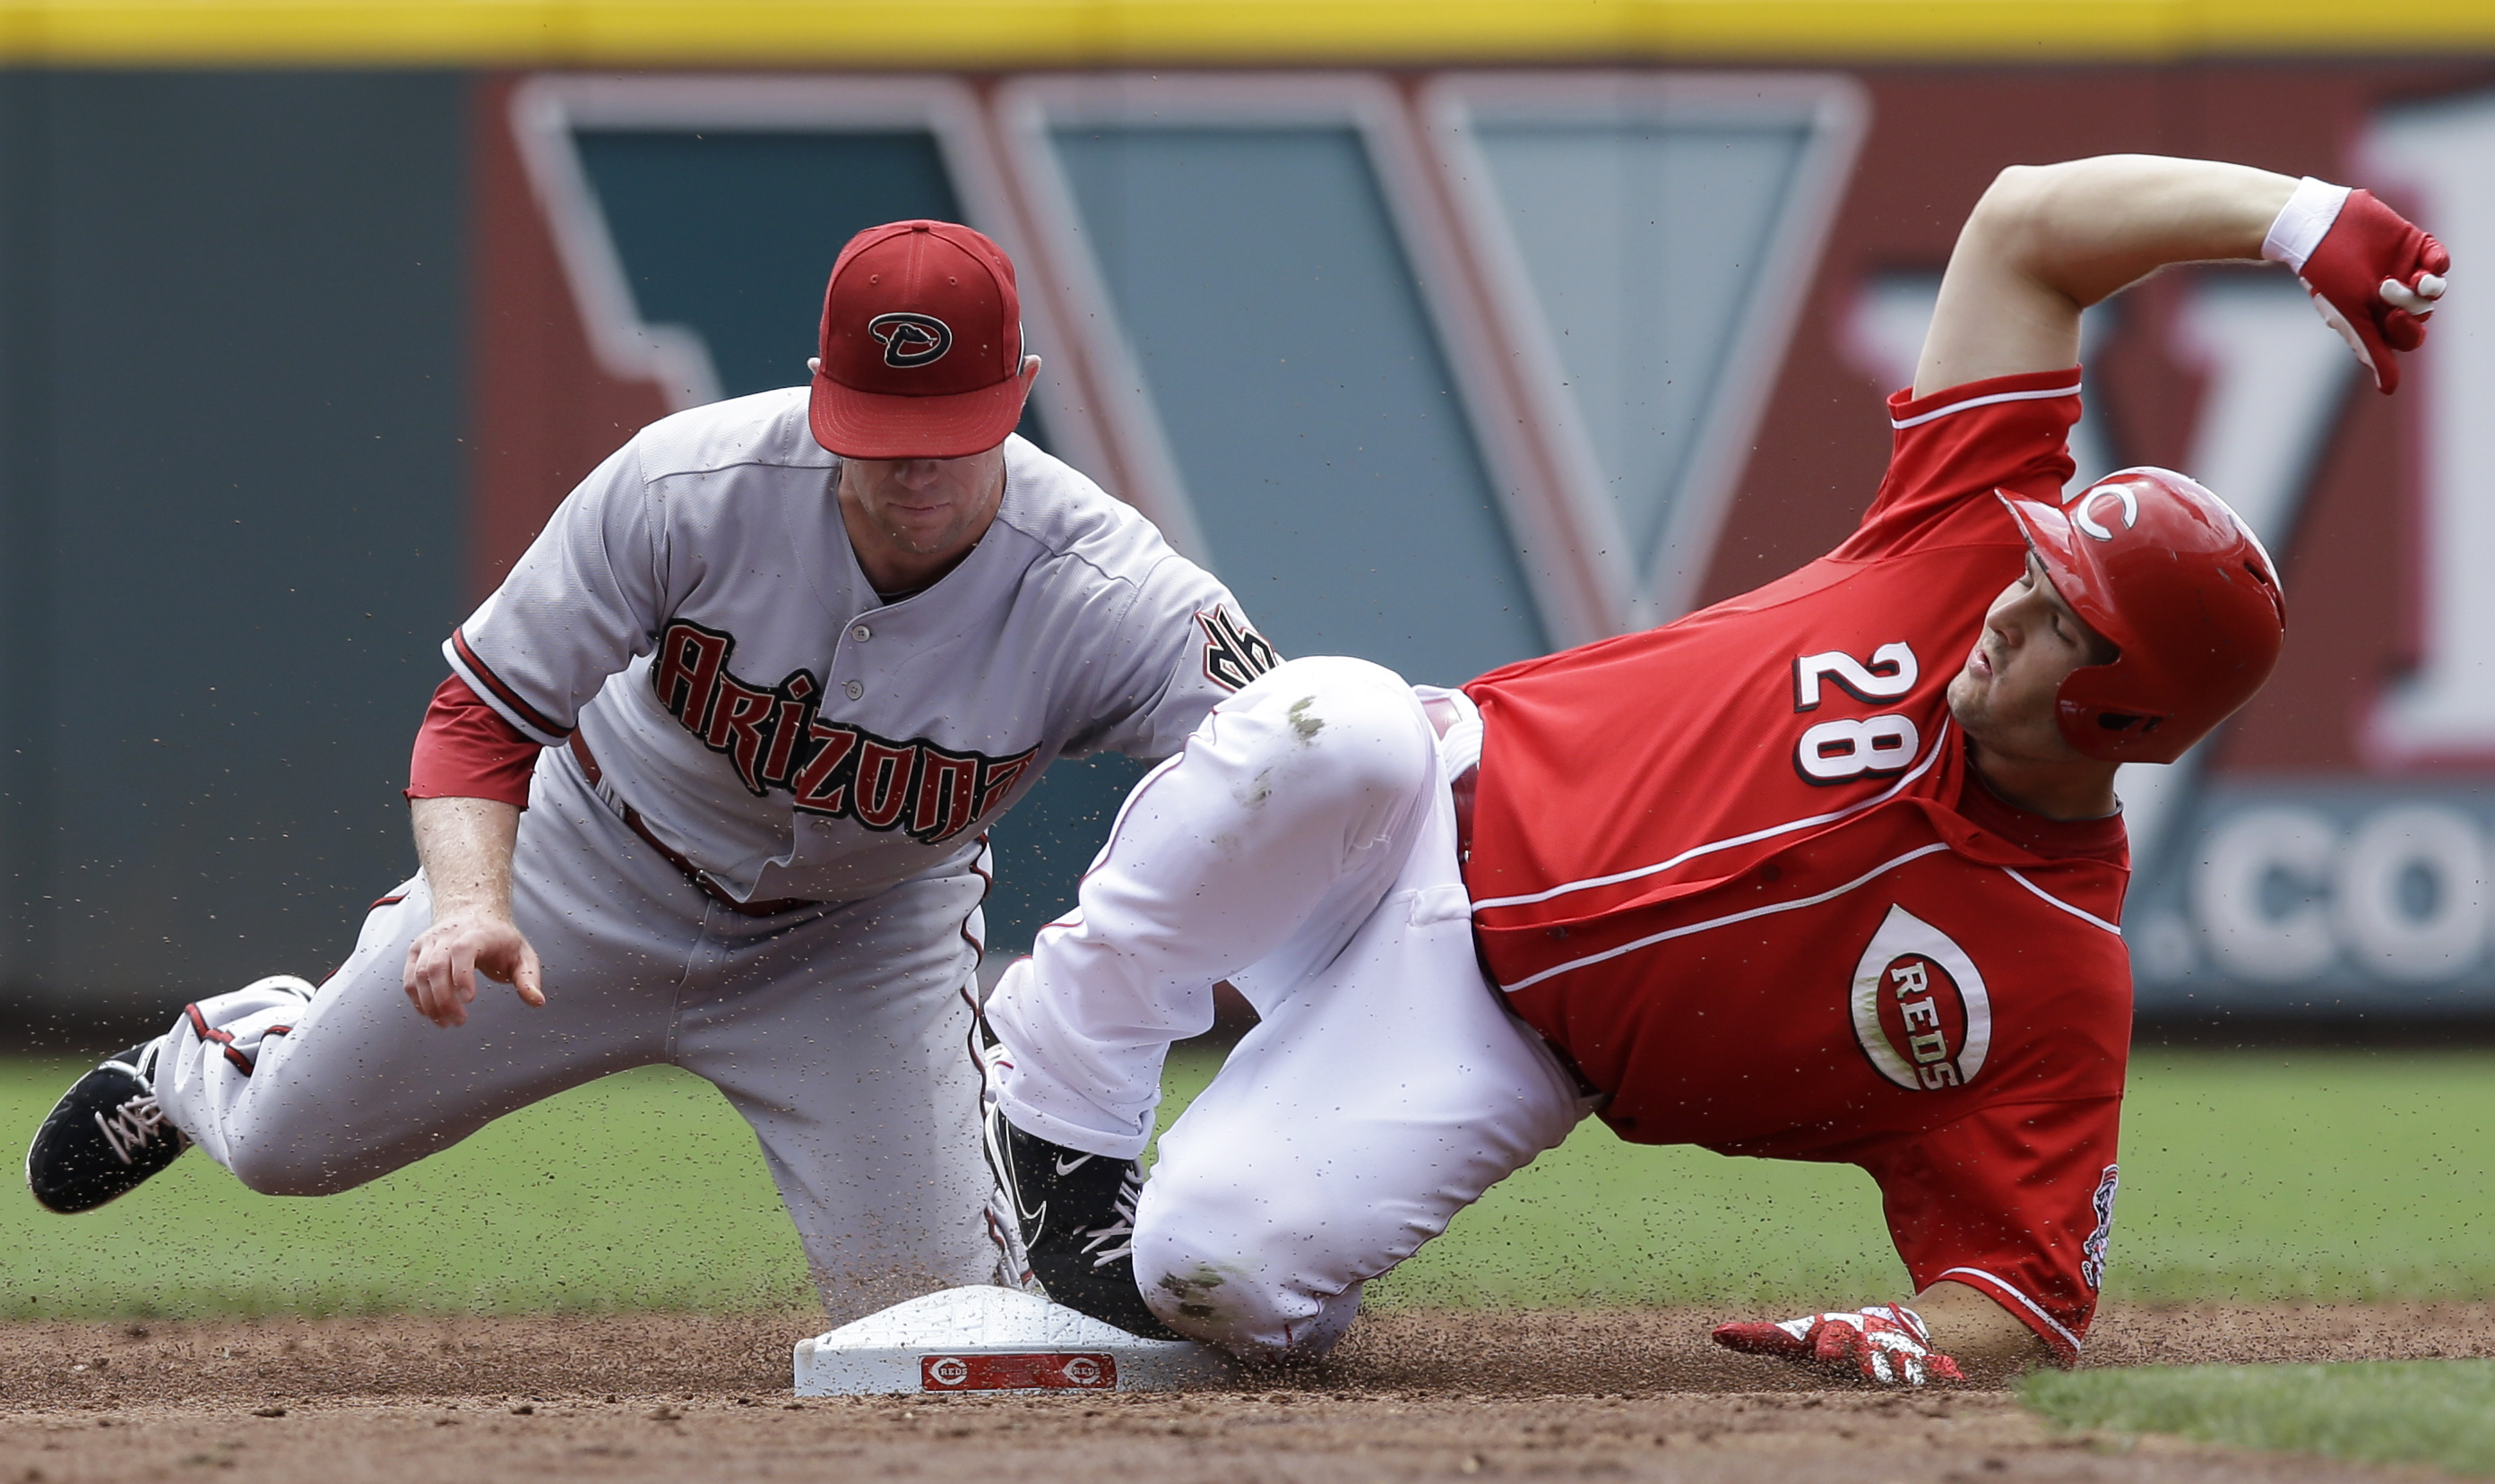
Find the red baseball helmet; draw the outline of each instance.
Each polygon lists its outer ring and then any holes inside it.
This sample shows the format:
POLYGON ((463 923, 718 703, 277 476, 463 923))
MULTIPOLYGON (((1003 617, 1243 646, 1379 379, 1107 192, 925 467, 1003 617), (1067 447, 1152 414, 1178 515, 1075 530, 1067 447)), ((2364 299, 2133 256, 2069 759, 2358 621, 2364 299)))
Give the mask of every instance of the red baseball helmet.
POLYGON ((2215 495, 2186 476, 2150 466, 2110 474, 2059 507, 1999 494, 2061 596, 2089 626, 2120 648, 2112 663, 2074 669, 2056 693, 2058 729, 2074 748, 2088 757, 2124 762, 2171 762, 2252 697, 2270 674, 2283 645, 2284 596, 2274 564, 2255 534, 2215 495))

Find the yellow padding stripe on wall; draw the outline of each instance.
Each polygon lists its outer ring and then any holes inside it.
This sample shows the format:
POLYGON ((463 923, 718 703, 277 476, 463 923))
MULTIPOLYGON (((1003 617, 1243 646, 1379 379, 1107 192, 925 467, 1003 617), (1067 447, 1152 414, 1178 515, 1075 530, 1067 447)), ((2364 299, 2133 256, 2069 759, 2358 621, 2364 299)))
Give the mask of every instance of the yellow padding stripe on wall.
POLYGON ((2495 0, 2411 0, 2396 6, 2361 6, 2346 0, 0 0, 0 61, 57 65, 380 64, 856 66, 990 69, 1165 63, 1180 65, 1530 61, 2156 61, 2197 57, 2495 54, 2495 0))

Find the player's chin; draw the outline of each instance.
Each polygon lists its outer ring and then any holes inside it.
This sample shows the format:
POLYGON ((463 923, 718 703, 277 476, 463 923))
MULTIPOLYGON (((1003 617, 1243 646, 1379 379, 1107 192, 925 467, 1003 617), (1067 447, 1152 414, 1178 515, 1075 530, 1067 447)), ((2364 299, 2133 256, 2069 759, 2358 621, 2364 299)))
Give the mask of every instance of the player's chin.
POLYGON ((1952 679, 1946 693, 1946 699, 1953 718, 1962 731, 1971 736, 1979 736, 1990 718, 1989 686, 1970 668, 1963 669, 1952 679))
POLYGON ((931 555, 947 549, 961 538, 962 524, 948 508, 924 514, 914 513, 889 521, 889 534, 896 542, 916 555, 931 555))

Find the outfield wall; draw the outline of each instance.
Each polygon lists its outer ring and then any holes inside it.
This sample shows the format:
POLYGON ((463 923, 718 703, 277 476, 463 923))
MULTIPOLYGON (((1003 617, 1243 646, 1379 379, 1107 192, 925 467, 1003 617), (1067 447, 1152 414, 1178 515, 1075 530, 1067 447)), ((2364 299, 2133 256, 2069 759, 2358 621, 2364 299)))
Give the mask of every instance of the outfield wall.
POLYGON ((278 969, 319 974, 349 946, 359 909, 411 869, 402 803, 408 741, 443 667, 431 648, 461 611, 467 509, 469 81, 453 74, 21 72, 0 75, 0 692, 1 981, 20 1003, 74 1007, 168 1004, 278 969))
MULTIPOLYGON (((574 480, 636 425, 676 407, 799 380, 828 260, 854 228, 905 214, 960 215, 1006 240, 1024 270, 1032 342, 1049 362, 1027 432, 1096 474, 1221 572, 1286 653, 1350 650, 1443 684, 1496 663, 1662 619, 1778 574, 1839 540, 1877 481, 1888 439, 1879 397, 1904 380, 1956 224, 2000 166, 2112 150, 2211 155, 2375 185, 2451 242, 2463 270, 2408 395, 2376 398, 2284 278, 2225 267, 2167 274, 2090 317, 2082 476, 2137 461, 2192 469, 2238 504, 2281 559, 2293 610, 2289 653, 2268 694, 2184 764, 2125 773, 2140 870, 2127 916, 2146 1010, 2479 1015, 2495 1008, 2488 876, 2495 705, 2475 660, 2495 529, 2495 329, 2469 306, 2467 263, 2495 250, 2495 49, 2464 61, 2236 59, 1854 66, 1770 56, 1702 66, 1617 55, 1508 66, 721 72, 21 70, 0 75, 0 667, 6 667, 1 981, 21 1004, 153 1004, 282 968, 316 974, 347 948, 360 909, 410 866, 396 787, 446 633, 574 480)), ((999 942, 1055 911, 1130 768, 1066 772, 1000 830, 999 942)))

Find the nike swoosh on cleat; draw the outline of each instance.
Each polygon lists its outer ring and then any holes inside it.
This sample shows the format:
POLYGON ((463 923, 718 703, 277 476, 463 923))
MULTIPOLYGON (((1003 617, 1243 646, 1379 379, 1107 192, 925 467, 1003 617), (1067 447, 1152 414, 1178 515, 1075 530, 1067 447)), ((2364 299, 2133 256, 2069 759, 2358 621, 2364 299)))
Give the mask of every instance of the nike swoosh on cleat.
POLYGON ((1055 1173, 1062 1178, 1089 1162, 1094 1156, 1088 1154, 1080 1154, 1070 1159, 1061 1159, 1055 1162, 1055 1173))
POLYGON ((1049 1203, 1044 1200, 1034 1206, 1022 1199, 1021 1181, 1011 1178, 1009 1172, 1007 1178, 1001 1181, 1003 1191, 1027 1232, 1036 1229, 1036 1224, 1044 1221, 1049 1203))

